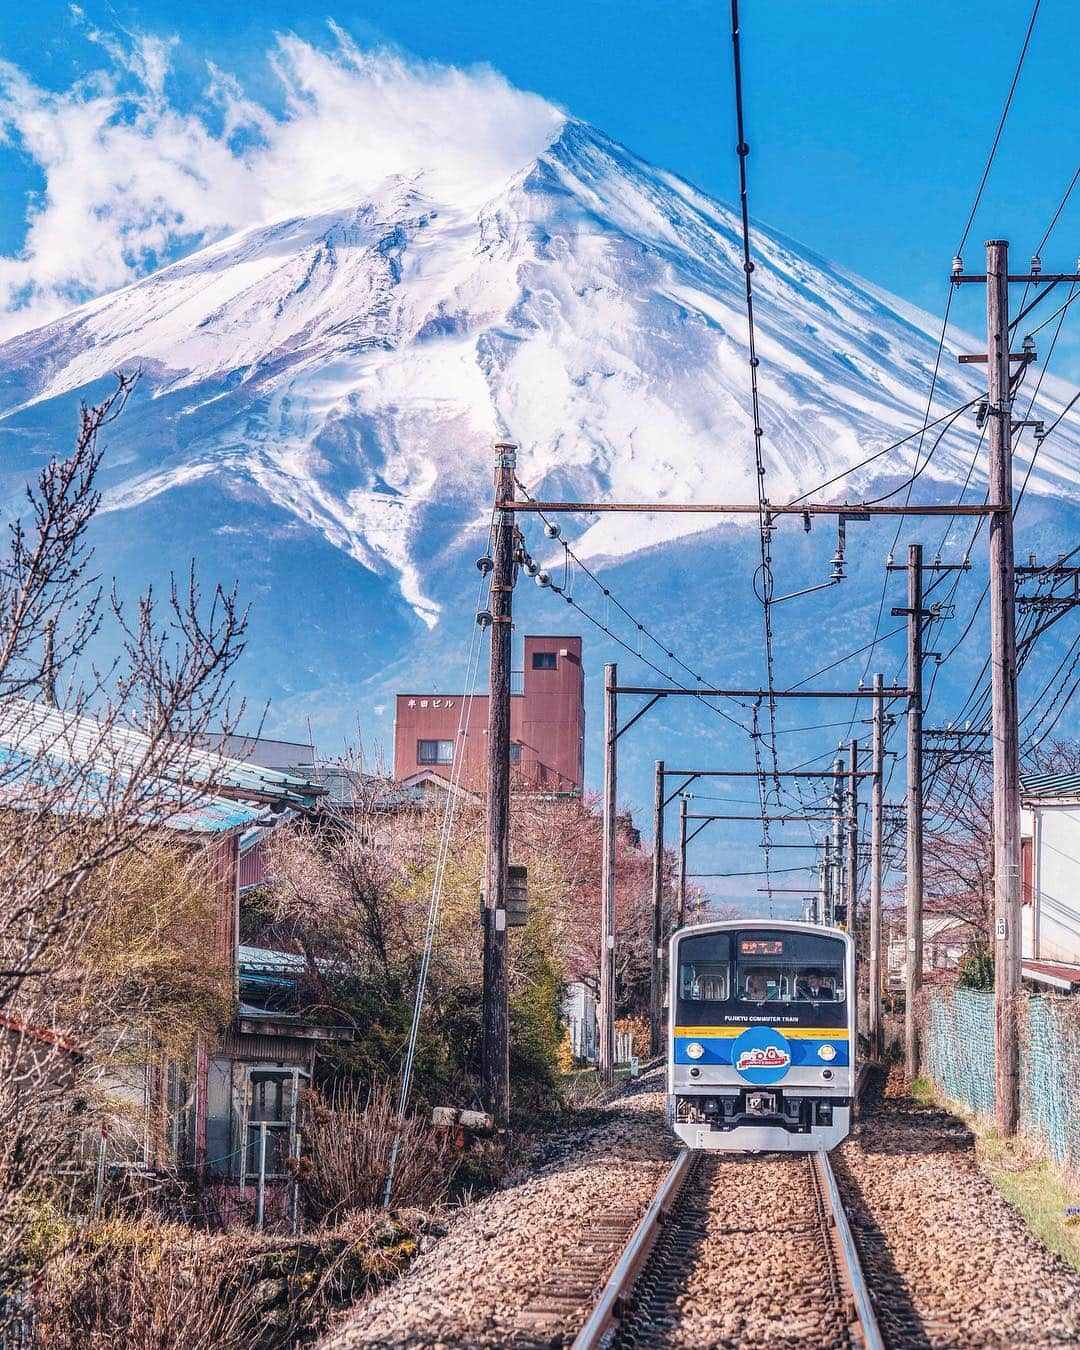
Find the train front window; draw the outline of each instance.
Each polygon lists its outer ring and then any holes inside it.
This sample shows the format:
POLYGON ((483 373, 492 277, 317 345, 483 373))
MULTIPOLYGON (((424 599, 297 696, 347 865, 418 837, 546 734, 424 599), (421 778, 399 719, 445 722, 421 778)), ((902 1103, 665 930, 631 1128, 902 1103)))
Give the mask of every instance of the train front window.
POLYGON ((730 944, 728 932, 687 937, 680 943, 679 994, 680 1001, 693 1003, 708 1002, 725 1002, 729 997, 729 950, 730 944))
POLYGON ((843 1026, 846 1003, 845 972, 846 947, 842 940, 826 934, 746 928, 687 935, 679 943, 676 1022, 685 1025, 700 1025, 710 1020, 741 1025, 764 1021, 777 1024, 843 1026))
POLYGON ((778 934, 774 932, 738 932, 735 943, 736 987, 740 1001, 754 1003, 811 1003, 838 1002, 844 1000, 844 946, 834 938, 815 934, 789 933, 778 934))

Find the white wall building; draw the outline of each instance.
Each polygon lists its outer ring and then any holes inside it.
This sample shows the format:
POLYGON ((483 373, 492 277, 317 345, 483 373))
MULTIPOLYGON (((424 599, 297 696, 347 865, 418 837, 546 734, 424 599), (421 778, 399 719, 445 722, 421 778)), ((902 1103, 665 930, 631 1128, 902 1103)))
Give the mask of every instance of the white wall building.
POLYGON ((1022 843, 1022 953, 1024 977, 1063 992, 1080 982, 1080 774, 1023 776, 1021 825, 1022 843))

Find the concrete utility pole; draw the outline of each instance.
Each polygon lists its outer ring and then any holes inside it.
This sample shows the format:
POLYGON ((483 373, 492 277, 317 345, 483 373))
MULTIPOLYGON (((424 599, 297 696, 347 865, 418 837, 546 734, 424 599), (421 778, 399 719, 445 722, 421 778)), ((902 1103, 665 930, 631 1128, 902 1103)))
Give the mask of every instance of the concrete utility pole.
POLYGON ((655 761, 652 897, 653 912, 652 945, 650 967, 650 1055, 654 1057, 660 1053, 662 1032, 661 1021, 663 962, 663 894, 664 858, 664 761, 655 761))
MULTIPOLYGON (((490 591, 491 633, 489 678, 488 785, 484 911, 481 1078, 484 1103, 498 1125, 505 1125, 509 1118, 509 979, 507 924, 510 812, 510 738, 512 599, 514 572, 515 519, 512 510, 495 510, 490 591)), ((499 441, 496 445, 496 501, 513 502, 515 495, 516 444, 499 441)), ((463 746, 456 746, 455 753, 464 753, 463 746)))
POLYGON ((838 757, 833 764, 834 778, 833 801, 833 840, 832 844, 833 884, 832 922, 834 926, 838 921, 844 901, 844 850, 845 836, 843 774, 843 761, 838 757))
MULTIPOLYGON (((883 833, 884 703, 879 697, 873 703, 872 752, 871 855, 869 937, 869 1036, 871 1057, 880 1058, 883 1052, 881 1018, 881 913, 883 866, 882 855, 883 833)), ((879 673, 874 675, 873 686, 876 692, 883 686, 883 676, 879 673)))
POLYGON ((615 1048, 615 877, 617 776, 617 668, 615 664, 605 664, 605 691, 602 862, 602 907, 600 973, 600 1036, 598 1069, 600 1080, 608 1085, 613 1081, 615 1048))
POLYGON ((921 544, 911 544, 908 552, 907 671, 909 692, 907 724, 907 768, 906 943, 905 1030, 906 1071, 910 1080, 917 1076, 919 1064, 915 1004, 922 982, 923 950, 923 795, 922 750, 923 581, 921 544))
POLYGON ((1001 508, 991 517, 989 545, 991 645, 995 938, 995 971, 996 1125, 1002 1136, 1015 1134, 1019 1108, 1019 1049, 1016 1005, 1020 987, 1020 803, 1015 613, 1012 456, 1012 391, 1009 343, 1008 241, 992 240, 986 244, 986 282, 990 500, 1001 508))
POLYGON ((854 938, 856 934, 856 915, 858 880, 858 741, 851 739, 849 746, 848 802, 847 874, 847 924, 848 930, 854 938))
POLYGON ((833 897, 832 840, 827 834, 823 840, 822 873, 822 906, 820 921, 824 926, 832 926, 833 920, 833 897))
POLYGON ((675 929, 681 928, 686 923, 686 864, 687 842, 687 799, 683 795, 680 799, 678 845, 677 897, 675 929))

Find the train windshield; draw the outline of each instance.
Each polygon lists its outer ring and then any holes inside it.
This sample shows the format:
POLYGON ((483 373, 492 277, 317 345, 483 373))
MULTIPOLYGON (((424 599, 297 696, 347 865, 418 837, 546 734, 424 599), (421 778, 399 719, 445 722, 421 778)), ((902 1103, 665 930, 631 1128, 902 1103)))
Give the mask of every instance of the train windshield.
POLYGON ((845 944, 840 939, 824 934, 746 929, 687 935, 679 944, 677 1000, 677 1021, 688 1025, 710 1019, 728 1022, 840 1026, 846 1021, 845 944))

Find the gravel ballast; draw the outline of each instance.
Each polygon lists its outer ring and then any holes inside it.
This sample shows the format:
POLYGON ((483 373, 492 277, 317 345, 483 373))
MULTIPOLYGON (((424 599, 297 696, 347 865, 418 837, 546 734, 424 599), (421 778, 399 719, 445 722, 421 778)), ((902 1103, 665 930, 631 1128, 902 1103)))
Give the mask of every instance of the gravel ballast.
MULTIPOLYGON (((937 1107, 918 1105, 903 1093, 902 1076, 896 1074, 888 1088, 872 1087, 855 1133, 830 1155, 887 1347, 917 1347, 1056 1348, 1080 1345, 1080 1274, 1042 1245, 978 1166, 972 1133, 962 1121, 937 1107)), ((354 1310, 324 1344, 324 1350, 364 1347, 567 1346, 586 1317, 592 1294, 613 1267, 623 1243, 669 1169, 675 1147, 665 1126, 657 1076, 641 1090, 614 1103, 604 1121, 567 1137, 540 1171, 464 1209, 447 1236, 418 1258, 403 1277, 354 1310)), ((847 1325, 837 1325, 819 1240, 803 1220, 811 1204, 792 1181, 792 1158, 714 1155, 702 1175, 702 1214, 691 1224, 686 1281, 650 1328, 635 1327, 642 1343, 736 1347, 764 1344, 818 1349, 847 1343, 847 1325), (801 1288, 784 1287, 784 1272, 800 1272, 801 1288)))
POLYGON ((939 1107, 919 1105, 904 1093, 903 1076, 896 1071, 883 1095, 873 1091, 865 1104, 857 1133, 832 1154, 835 1173, 860 1252, 884 1338, 889 1346, 1045 1348, 1080 1345, 1080 1274, 1040 1242, 1017 1213, 977 1165, 974 1136, 964 1123, 939 1107))
MULTIPOLYGON (((567 1154, 546 1164, 537 1174, 480 1200, 452 1224, 449 1234, 414 1262, 406 1274, 361 1307, 324 1344, 325 1350, 348 1350, 363 1346, 398 1347, 523 1346, 547 1341, 534 1310, 553 1266, 563 1261, 575 1265, 595 1217, 615 1208, 625 1216, 625 1232, 612 1247, 601 1252, 604 1275, 616 1262, 619 1247, 645 1209, 675 1155, 673 1141, 664 1124, 662 1092, 645 1090, 617 1100, 606 1121, 587 1130, 581 1140, 569 1141, 567 1154)), ((568 1310, 564 1321, 582 1323, 588 1310, 585 1296, 580 1311, 568 1310)))

